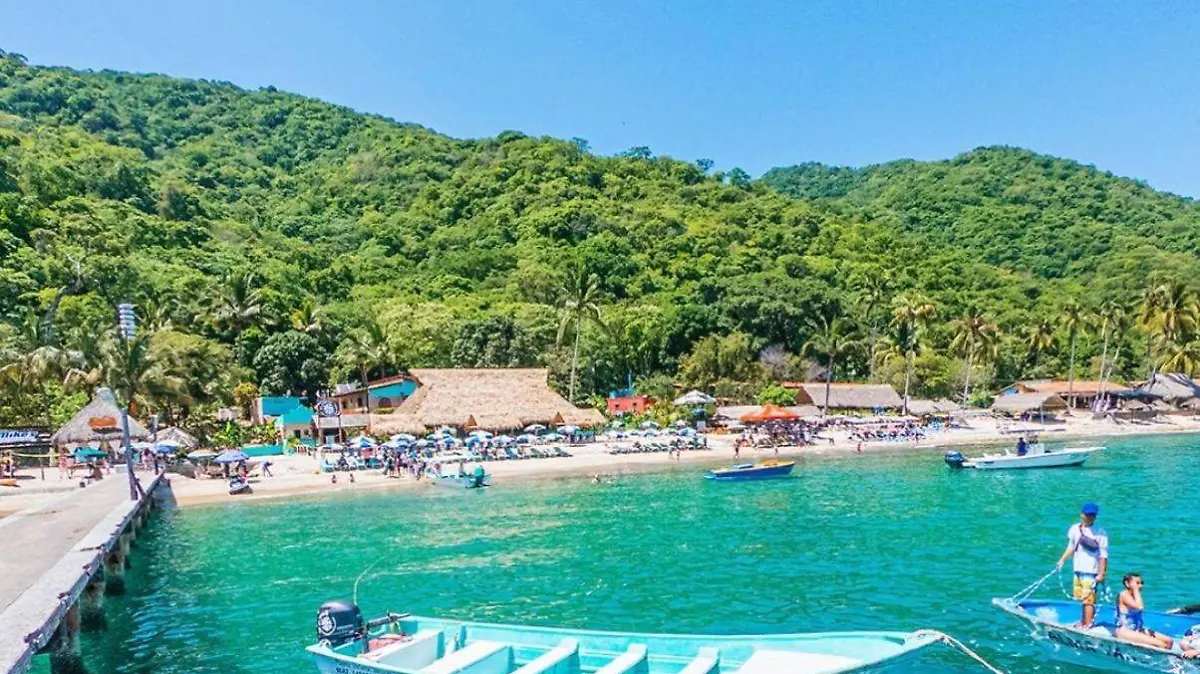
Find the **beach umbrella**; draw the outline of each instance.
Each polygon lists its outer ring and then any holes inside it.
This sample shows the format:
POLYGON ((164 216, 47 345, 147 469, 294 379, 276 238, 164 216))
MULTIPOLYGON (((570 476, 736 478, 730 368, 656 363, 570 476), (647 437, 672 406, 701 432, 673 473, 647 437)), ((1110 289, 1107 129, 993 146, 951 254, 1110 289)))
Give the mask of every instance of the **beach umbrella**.
POLYGON ((393 442, 414 442, 418 439, 416 437, 410 434, 398 434, 391 436, 390 440, 393 442))
POLYGON ((563 439, 565 437, 557 433, 552 432, 542 436, 543 439, 552 442, 558 441, 563 439))
POLYGON ((579 432, 580 429, 576 426, 570 425, 564 425, 559 427, 558 432, 565 434, 573 434, 579 432))
POLYGON ((347 443, 350 448, 359 450, 375 448, 376 444, 374 440, 365 436, 357 436, 359 437, 351 438, 347 443))
POLYGON ((675 421, 673 425, 678 428, 682 428, 687 426, 687 422, 681 419, 682 420, 679 420, 675 421))
POLYGON ((179 450, 179 446, 175 446, 159 444, 155 445, 153 451, 157 454, 172 454, 179 450))
POLYGON ((389 440, 389 441, 382 443, 381 446, 388 449, 400 449, 403 445, 400 443, 395 441, 389 440))
POLYGON ((516 437, 515 440, 518 443, 526 444, 531 442, 535 439, 532 435, 528 434, 521 434, 516 437))
POLYGON ((98 449, 90 448, 81 448, 74 451, 75 460, 91 458, 100 458, 108 456, 107 452, 98 449))
POLYGON ((143 441, 144 442, 138 442, 132 443, 131 448, 139 450, 144 450, 149 449, 152 447, 151 443, 143 441))
POLYGON ((431 442, 427 439, 423 439, 416 442, 416 446, 422 448, 430 446, 431 442))
POLYGON ((686 406, 690 407, 707 405, 716 402, 714 398, 697 390, 692 390, 681 396, 673 401, 673 405, 678 406, 686 406))
POLYGON ((641 424, 641 428, 646 429, 655 428, 655 429, 660 427, 660 424, 654 421, 646 421, 641 424))
POLYGON ((484 430, 473 430, 469 435, 470 437, 485 439, 493 438, 493 434, 491 432, 484 430))
POLYGON ((154 444, 155 451, 164 452, 172 452, 177 451, 183 447, 183 446, 179 441, 169 440, 162 440, 154 444))
POLYGON ((455 428, 448 426, 441 426, 437 431, 437 433, 442 435, 453 436, 457 435, 457 432, 455 428))
POLYGON ((545 425, 535 423, 525 427, 524 431, 528 433, 538 433, 546 429, 545 425))
POLYGON ((226 450, 217 456, 214 460, 214 462, 224 464, 238 463, 249 459, 249 456, 240 450, 226 450))
POLYGON ((191 460, 198 460, 209 459, 217 456, 218 454, 210 450, 197 450, 187 454, 187 458, 191 460))
POLYGON ((692 428, 683 428, 678 431, 678 435, 685 437, 691 437, 696 435, 697 431, 692 428))

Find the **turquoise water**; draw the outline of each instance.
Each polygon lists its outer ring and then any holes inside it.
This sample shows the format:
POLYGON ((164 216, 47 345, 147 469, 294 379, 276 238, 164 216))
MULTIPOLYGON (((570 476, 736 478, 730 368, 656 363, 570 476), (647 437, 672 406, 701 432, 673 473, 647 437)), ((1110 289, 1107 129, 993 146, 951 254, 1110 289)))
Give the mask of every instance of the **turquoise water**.
MULTIPOLYGON (((1084 672, 1049 661, 1020 626, 989 605, 990 598, 1013 593, 1052 568, 1082 501, 1096 500, 1113 543, 1112 572, 1142 571, 1149 602, 1161 607, 1200 601, 1200 582, 1190 565, 1196 547, 1195 476, 1200 473, 1200 438, 1180 436, 1116 440, 1085 468, 1011 473, 950 472, 935 452, 814 458, 802 461, 789 481, 712 484, 694 467, 666 474, 623 477, 614 485, 597 485, 581 480, 498 486, 484 492, 431 489, 417 493, 371 491, 348 496, 221 506, 163 513, 139 542, 128 596, 109 600, 110 630, 85 641, 90 671, 157 674, 312 672, 302 648, 312 640, 315 609, 326 599, 349 594, 356 576, 384 553, 384 560, 362 580, 360 602, 368 614, 391 610, 473 619, 640 631, 740 633, 829 630, 937 628, 960 637, 1009 672, 1084 672)), ((900 670, 937 673, 983 671, 963 657, 938 648, 900 670)))

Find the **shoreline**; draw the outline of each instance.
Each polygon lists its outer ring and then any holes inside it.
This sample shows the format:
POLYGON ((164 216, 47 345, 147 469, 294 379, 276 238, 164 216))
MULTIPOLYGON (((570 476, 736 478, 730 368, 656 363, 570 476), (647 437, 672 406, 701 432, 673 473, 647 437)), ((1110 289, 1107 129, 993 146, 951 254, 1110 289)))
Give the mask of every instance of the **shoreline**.
MULTIPOLYGON (((572 457, 493 462, 483 464, 499 484, 519 484, 542 480, 587 479, 595 475, 616 476, 670 471, 680 467, 703 468, 732 463, 734 435, 708 435, 710 449, 685 451, 678 460, 662 453, 612 455, 607 453, 608 443, 597 443, 567 448, 572 457)), ((384 477, 376 471, 357 471, 355 484, 348 483, 345 473, 339 473, 339 484, 331 484, 329 474, 294 474, 269 478, 252 478, 253 494, 230 497, 222 480, 195 480, 172 475, 172 485, 178 507, 185 508, 234 503, 253 502, 299 496, 350 493, 361 491, 442 489, 425 480, 384 477)), ((954 429, 933 434, 920 441, 880 441, 863 443, 862 454, 909 453, 957 448, 979 448, 1012 445, 1018 435, 1004 435, 982 424, 977 428, 954 429)), ((1189 417, 1159 423, 1143 425, 1118 425, 1090 420, 1059 431, 1042 433, 1042 439, 1051 442, 1200 433, 1200 421, 1189 417)), ((857 455, 857 442, 849 439, 846 432, 833 433, 834 443, 779 447, 778 457, 782 459, 820 458, 827 459, 857 455)), ((752 461, 776 458, 772 449, 742 451, 738 461, 752 461)), ((313 461, 306 457, 295 457, 302 461, 313 461)))
MULTIPOLYGON (((339 484, 332 484, 330 474, 318 472, 314 456, 272 456, 272 469, 279 473, 273 477, 251 477, 253 494, 229 496, 226 481, 219 479, 195 479, 176 474, 168 475, 177 508, 185 508, 258 502, 283 498, 389 490, 412 492, 436 487, 426 480, 384 477, 378 470, 356 471, 354 484, 349 483, 349 473, 338 473, 339 484)), ((616 476, 668 471, 682 467, 705 468, 734 462, 733 444, 738 435, 708 435, 709 449, 684 451, 678 460, 663 453, 609 455, 607 450, 618 443, 597 442, 566 448, 573 456, 567 457, 489 462, 484 465, 500 485, 527 483, 540 480, 586 479, 595 475, 616 476)), ((862 443, 862 454, 909 453, 957 448, 980 448, 1013 445, 1018 435, 1001 433, 994 418, 972 418, 970 427, 941 430, 919 441, 875 441, 862 443)), ((1050 443, 1129 437, 1200 433, 1200 419, 1189 417, 1168 417, 1160 422, 1144 424, 1117 424, 1107 421, 1073 418, 1058 426, 1061 430, 1041 432, 1042 439, 1050 443)), ((780 447, 777 452, 768 448, 744 450, 736 460, 746 462, 772 458, 791 459, 827 459, 857 455, 857 441, 850 439, 847 430, 837 430, 821 436, 814 445, 780 447)), ((23 510, 41 506, 77 489, 55 475, 44 480, 32 480, 28 492, 0 493, 0 520, 23 510)))

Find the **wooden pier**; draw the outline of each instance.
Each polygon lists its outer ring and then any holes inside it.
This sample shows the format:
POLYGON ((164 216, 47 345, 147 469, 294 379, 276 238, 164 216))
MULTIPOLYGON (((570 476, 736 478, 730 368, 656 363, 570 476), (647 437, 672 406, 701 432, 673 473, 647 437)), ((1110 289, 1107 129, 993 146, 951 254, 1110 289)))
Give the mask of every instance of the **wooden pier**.
POLYGON ((78 661, 78 640, 82 622, 101 611, 104 594, 123 586, 125 559, 131 542, 155 502, 155 493, 166 482, 163 474, 139 473, 146 495, 135 502, 130 498, 128 477, 116 473, 85 488, 74 491, 42 505, 0 520, 0 627, 0 674, 22 674, 30 669, 34 655, 53 650, 52 669, 58 669, 57 663, 78 661))

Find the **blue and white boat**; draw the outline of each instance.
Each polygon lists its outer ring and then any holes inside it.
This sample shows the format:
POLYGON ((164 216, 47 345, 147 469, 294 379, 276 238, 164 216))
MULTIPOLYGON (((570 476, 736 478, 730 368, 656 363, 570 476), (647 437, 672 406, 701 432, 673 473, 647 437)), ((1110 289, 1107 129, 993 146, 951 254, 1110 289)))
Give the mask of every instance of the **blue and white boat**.
POLYGON ((803 634, 714 636, 623 633, 480 623, 392 614, 366 622, 354 603, 338 601, 323 604, 317 616, 318 643, 307 648, 322 674, 791 674, 831 674, 862 671, 885 662, 897 660, 947 638, 939 632, 846 632, 803 634))
POLYGON ((757 464, 749 463, 737 464, 729 468, 709 470, 705 479, 718 480, 752 480, 788 477, 796 463, 793 462, 765 461, 757 464))
POLYGON ((1183 657, 1179 641, 1188 634, 1200 631, 1200 616, 1179 615, 1146 610, 1143 614, 1145 628, 1171 637, 1175 644, 1171 651, 1121 640, 1115 637, 1115 608, 1108 605, 1099 605, 1091 628, 1079 627, 1082 611, 1080 602, 1061 600, 993 599, 993 604, 1031 626, 1035 637, 1042 637, 1055 658, 1084 666, 1112 671, 1143 674, 1148 671, 1175 674, 1200 674, 1200 660, 1183 657))

